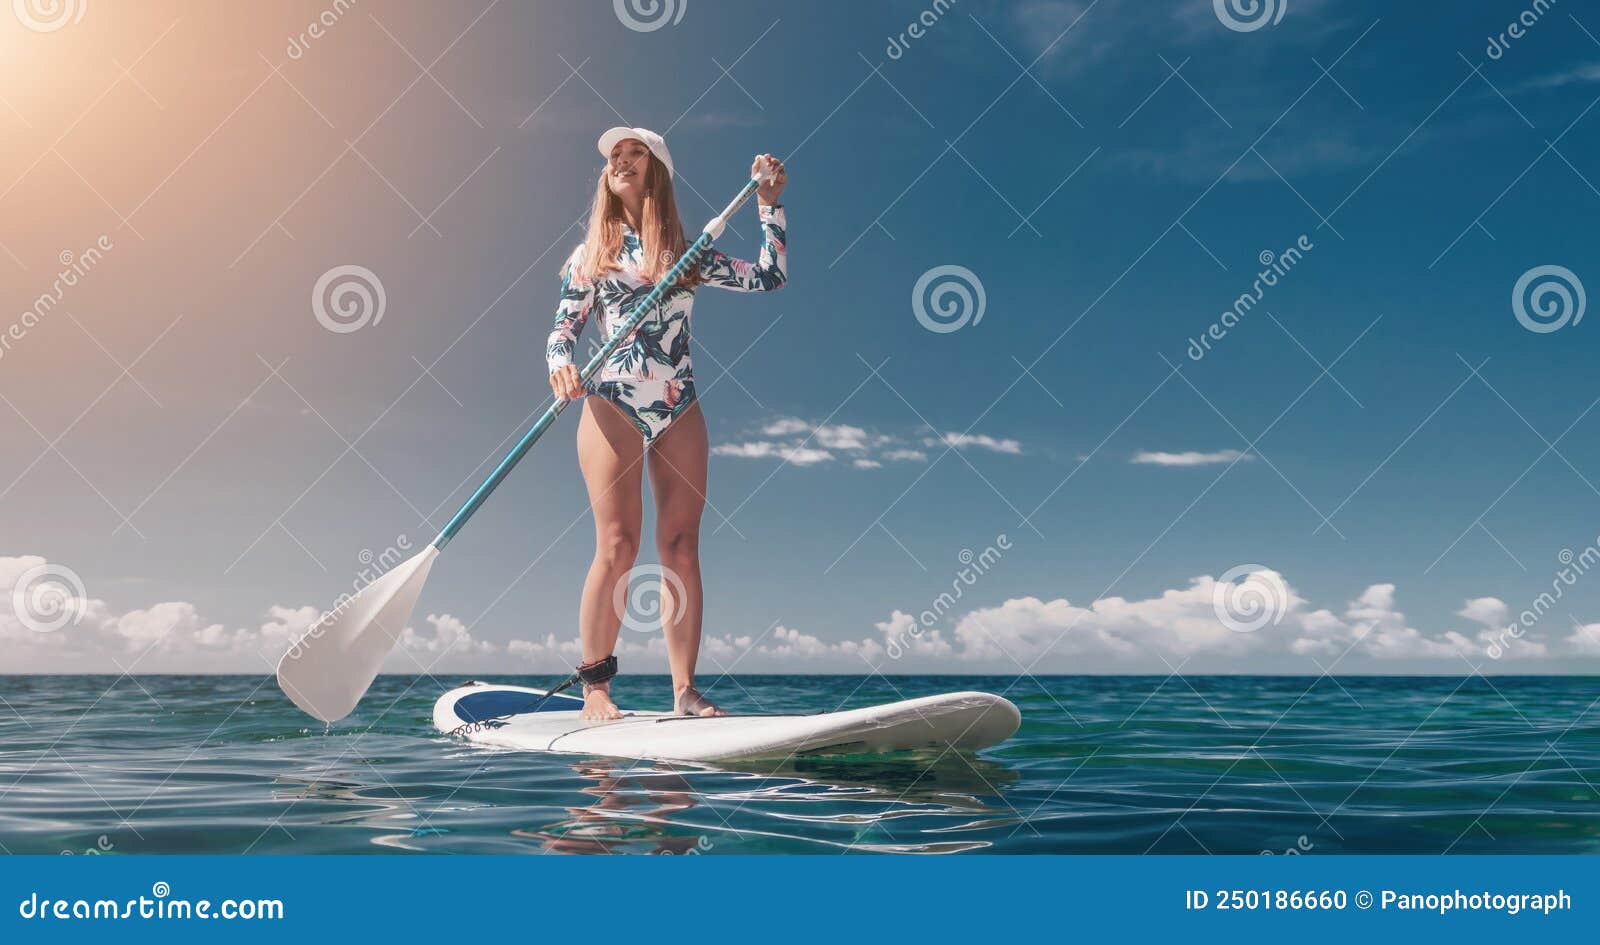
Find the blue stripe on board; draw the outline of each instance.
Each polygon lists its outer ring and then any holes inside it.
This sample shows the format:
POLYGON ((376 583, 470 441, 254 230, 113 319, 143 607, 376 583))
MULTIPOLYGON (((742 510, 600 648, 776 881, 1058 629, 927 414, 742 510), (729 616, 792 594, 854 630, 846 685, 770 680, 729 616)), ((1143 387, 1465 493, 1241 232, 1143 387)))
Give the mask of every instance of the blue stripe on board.
MULTIPOLYGON (((458 717, 466 722, 476 722, 527 712, 540 697, 534 694, 519 691, 491 689, 466 695, 457 700, 453 709, 458 717)), ((581 699, 558 694, 550 698, 537 708, 539 712, 580 710, 583 704, 581 699)))

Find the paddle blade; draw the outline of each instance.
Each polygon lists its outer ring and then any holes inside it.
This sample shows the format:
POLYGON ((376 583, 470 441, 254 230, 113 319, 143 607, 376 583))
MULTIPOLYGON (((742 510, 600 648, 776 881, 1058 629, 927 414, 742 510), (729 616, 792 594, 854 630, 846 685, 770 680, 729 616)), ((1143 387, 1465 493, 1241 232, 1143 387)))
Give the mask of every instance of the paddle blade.
POLYGON ((348 715, 366 692, 403 631, 438 551, 433 545, 389 571, 314 624, 287 652, 276 669, 279 686, 294 704, 317 719, 331 723, 348 715))

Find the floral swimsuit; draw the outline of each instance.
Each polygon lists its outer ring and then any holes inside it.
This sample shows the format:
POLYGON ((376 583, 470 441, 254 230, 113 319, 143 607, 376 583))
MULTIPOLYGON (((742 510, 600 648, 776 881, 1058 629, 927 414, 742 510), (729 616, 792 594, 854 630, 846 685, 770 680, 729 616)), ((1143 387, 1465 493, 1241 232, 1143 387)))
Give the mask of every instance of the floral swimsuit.
MULTIPOLYGON (((696 400, 690 353, 690 319, 695 289, 678 286, 668 291, 655 309, 613 352, 584 390, 616 405, 634 424, 649 446, 696 400)), ((590 284, 575 275, 585 247, 576 247, 564 270, 554 327, 547 342, 547 362, 551 373, 574 363, 575 343, 592 310, 599 306, 603 339, 609 341, 654 286, 640 271, 642 243, 632 228, 625 225, 618 261, 623 269, 605 274, 590 284)), ((739 291, 773 291, 786 282, 786 221, 782 206, 758 207, 764 237, 757 264, 732 258, 713 248, 704 254, 698 270, 701 283, 739 291)))

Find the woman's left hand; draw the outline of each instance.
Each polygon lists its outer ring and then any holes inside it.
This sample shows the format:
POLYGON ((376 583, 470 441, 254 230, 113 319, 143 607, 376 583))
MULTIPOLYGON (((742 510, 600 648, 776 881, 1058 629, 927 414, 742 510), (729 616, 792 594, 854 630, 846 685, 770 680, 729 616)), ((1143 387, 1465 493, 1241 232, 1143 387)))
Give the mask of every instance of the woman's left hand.
POLYGON ((755 156, 751 170, 751 176, 761 178, 762 182, 758 187, 757 195, 760 204, 770 206, 776 204, 787 182, 786 168, 782 162, 768 153, 755 156))

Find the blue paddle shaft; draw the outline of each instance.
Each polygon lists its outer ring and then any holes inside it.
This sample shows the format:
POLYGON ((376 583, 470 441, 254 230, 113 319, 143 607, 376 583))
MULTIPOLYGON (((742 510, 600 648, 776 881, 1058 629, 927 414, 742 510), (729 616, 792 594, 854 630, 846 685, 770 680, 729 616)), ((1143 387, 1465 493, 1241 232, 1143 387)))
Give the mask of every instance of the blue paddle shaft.
MULTIPOLYGON (((635 312, 611 337, 580 372, 580 382, 586 386, 605 361, 628 335, 632 333, 656 305, 720 234, 727 220, 756 190, 761 182, 759 178, 752 178, 720 214, 708 223, 697 239, 637 306, 635 312)), ((572 401, 557 399, 503 459, 491 475, 485 480, 445 526, 432 544, 441 551, 509 474, 572 401)))

